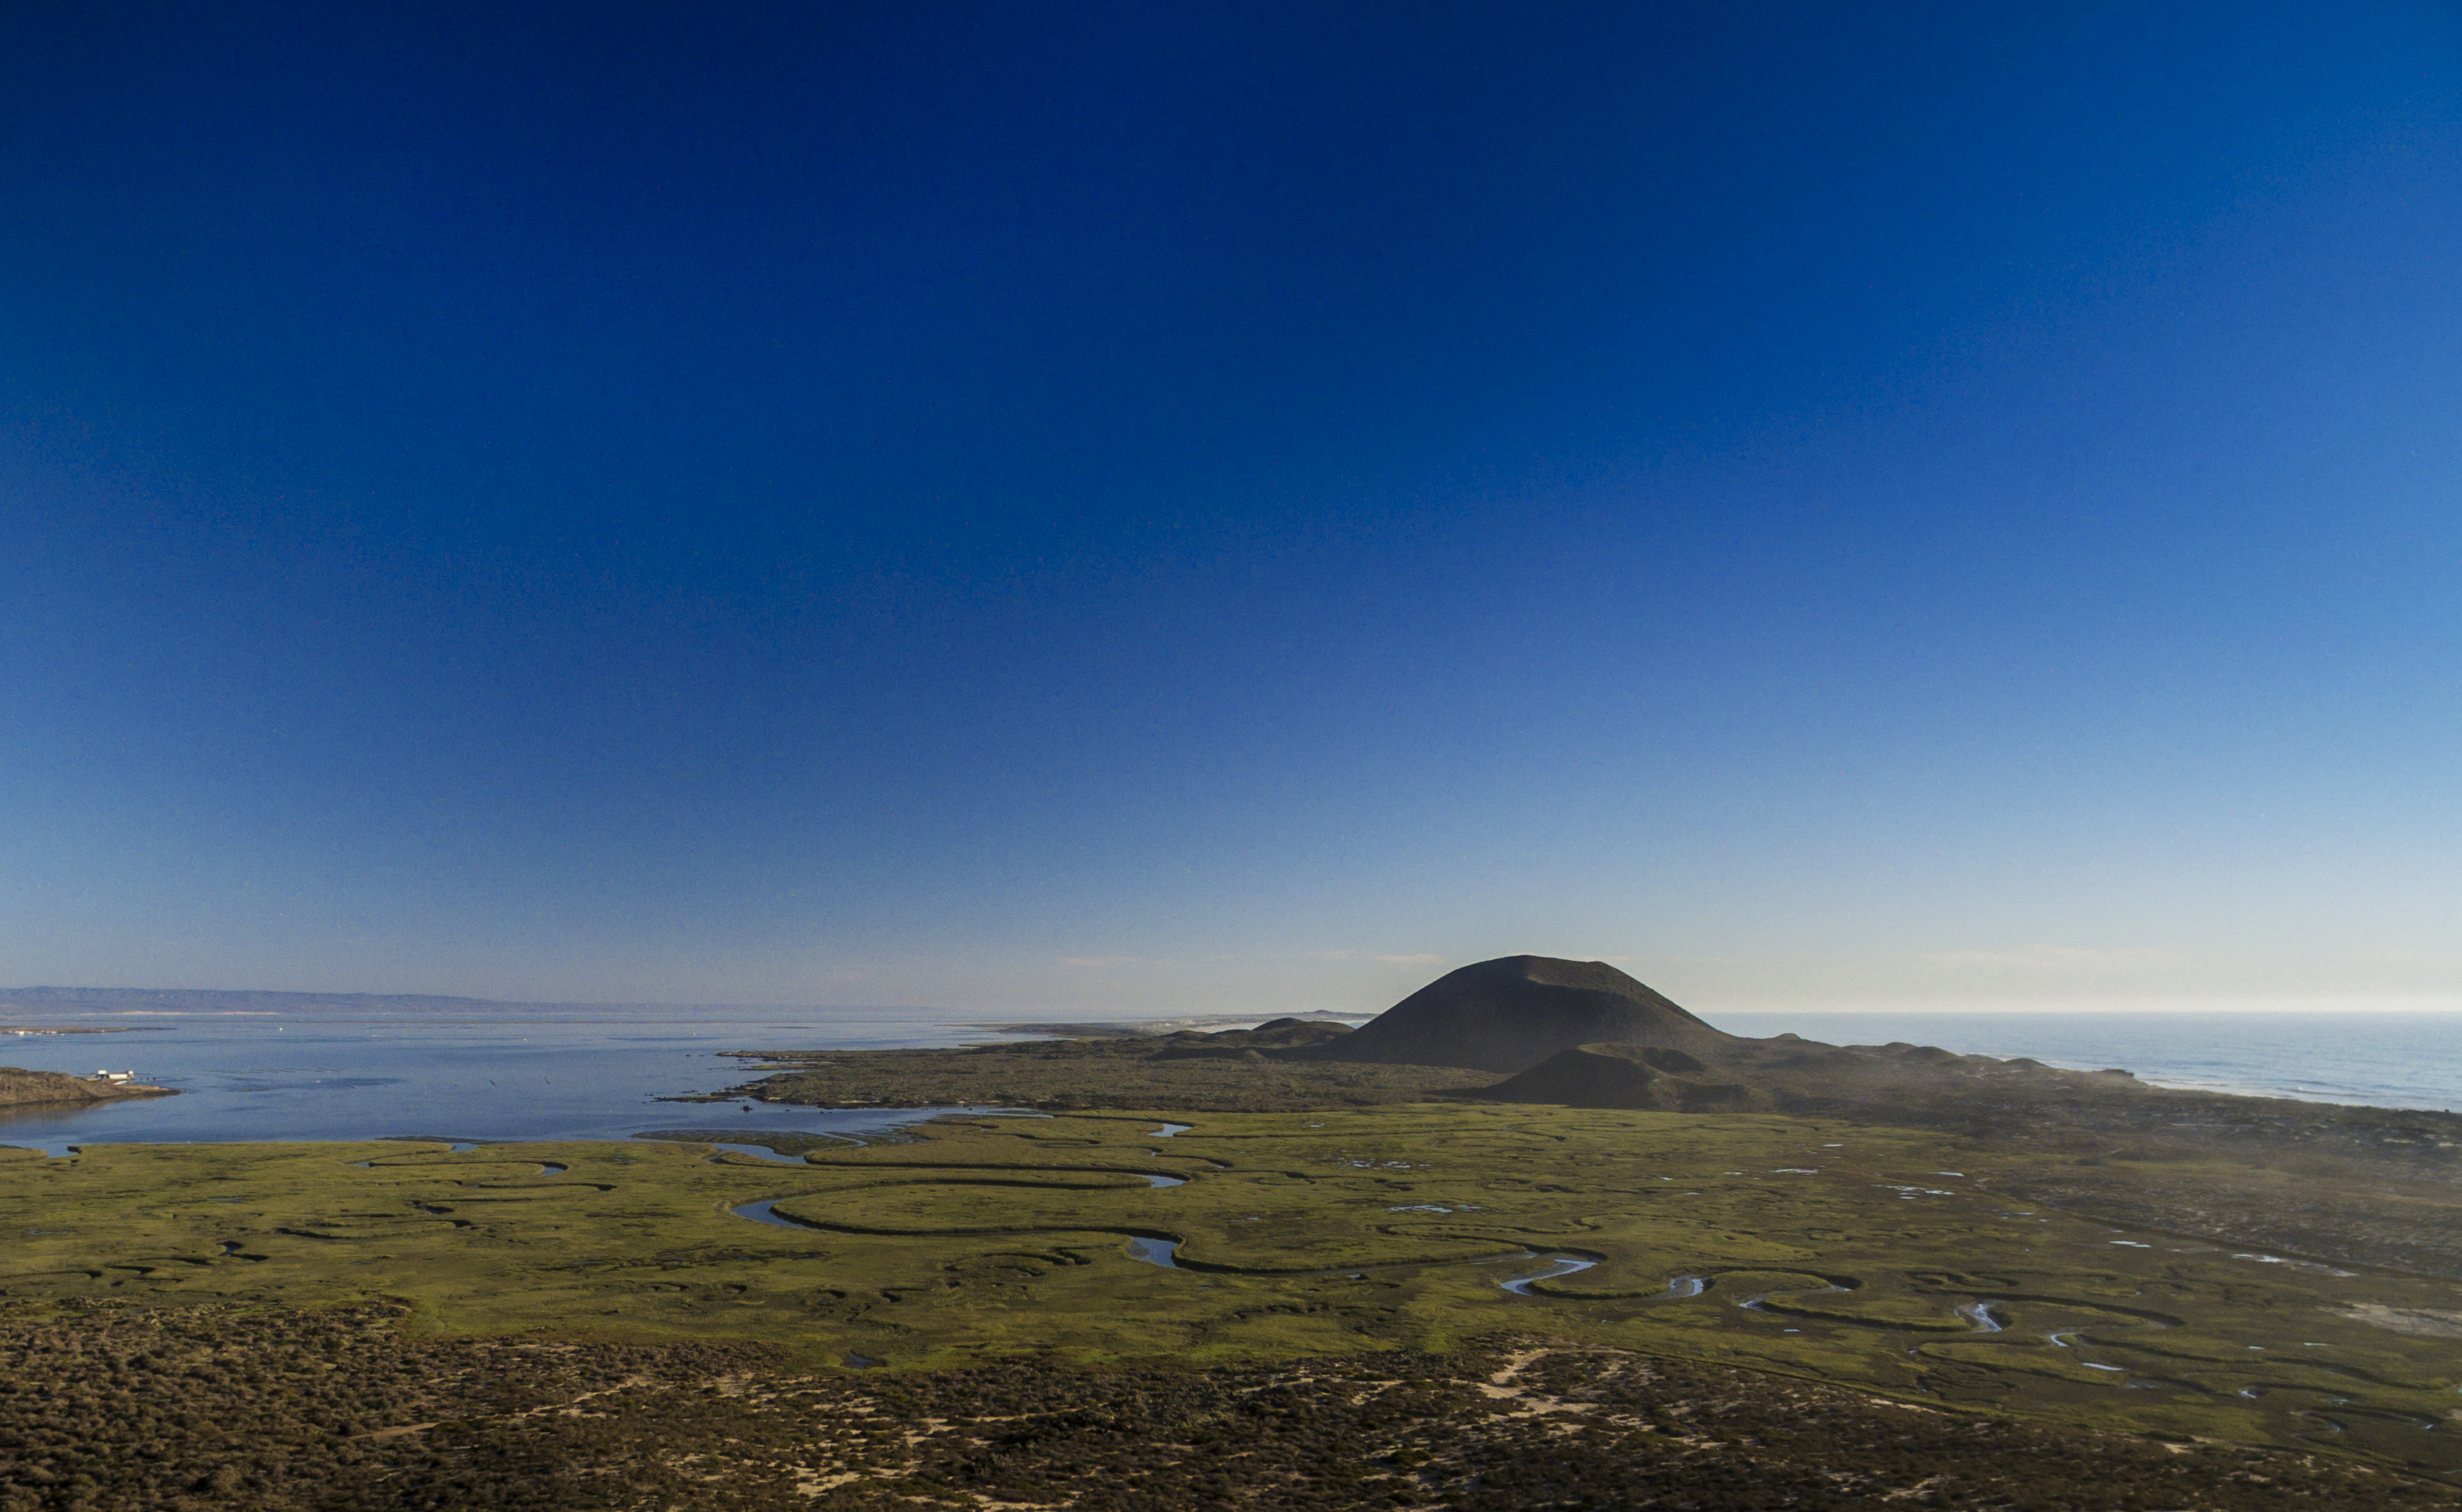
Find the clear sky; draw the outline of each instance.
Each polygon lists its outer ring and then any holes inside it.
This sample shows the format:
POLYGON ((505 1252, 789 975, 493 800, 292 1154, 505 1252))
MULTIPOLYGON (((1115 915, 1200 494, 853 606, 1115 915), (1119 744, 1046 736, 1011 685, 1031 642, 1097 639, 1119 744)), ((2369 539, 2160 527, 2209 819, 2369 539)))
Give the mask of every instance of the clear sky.
POLYGON ((1125 1011, 1380 1006, 1442 967, 1515 950, 1611 959, 1691 1005, 2440 1000, 2462 979, 2462 21, 2444 4, 1440 6, 12 6, 0 34, 0 982, 1125 1011))

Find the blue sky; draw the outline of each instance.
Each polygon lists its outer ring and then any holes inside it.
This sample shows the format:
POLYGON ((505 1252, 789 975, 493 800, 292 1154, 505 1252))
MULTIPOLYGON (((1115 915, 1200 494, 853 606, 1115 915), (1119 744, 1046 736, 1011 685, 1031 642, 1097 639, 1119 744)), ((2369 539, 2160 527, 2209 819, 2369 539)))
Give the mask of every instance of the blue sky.
POLYGON ((437 8, 370 19, 320 8, 24 8, 0 26, 0 982, 1125 1011, 1379 1006, 1444 966, 1518 950, 1610 959, 1695 1006, 2441 1001, 2460 997, 2462 654, 2462 25, 2448 7, 1322 7, 437 8))

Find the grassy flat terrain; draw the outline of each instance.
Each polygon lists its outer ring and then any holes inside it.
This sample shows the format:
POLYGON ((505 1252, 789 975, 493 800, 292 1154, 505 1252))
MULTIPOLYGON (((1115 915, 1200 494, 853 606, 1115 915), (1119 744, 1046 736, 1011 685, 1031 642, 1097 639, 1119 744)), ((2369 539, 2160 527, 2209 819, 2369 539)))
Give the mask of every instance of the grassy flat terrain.
POLYGON ((761 1340, 791 1368, 1107 1365, 1166 1357, 1186 1366, 1463 1349, 1503 1331, 1831 1384, 1947 1409, 2016 1413, 2044 1424, 2308 1449, 2445 1477, 2462 1469, 2462 1285, 2400 1272, 2298 1261, 2042 1210, 1998 1190, 2032 1174, 1954 1134, 1796 1118, 1417 1104, 1347 1112, 1189 1114, 1187 1132, 1156 1138, 1163 1114, 963 1119, 926 1126, 914 1143, 816 1152, 799 1166, 657 1142, 497 1146, 458 1154, 423 1145, 93 1146, 74 1157, 0 1159, 0 1295, 36 1309, 122 1303, 313 1306, 400 1298, 429 1336, 522 1334, 601 1341, 761 1340), (1498 1283, 1548 1269, 1551 1254, 1594 1264, 1509 1294, 1498 1283), (729 1210, 766 1199, 799 1227, 754 1222, 729 1210), (1177 1248, 1177 1268, 1137 1258, 1177 1248))
POLYGON ((749 1094, 769 1101, 830 1107, 919 1107, 991 1106, 1063 1111, 1131 1111, 1157 1107, 1214 1112, 1290 1112, 1416 1102, 1447 1091, 1468 1091, 1494 1082, 1494 1074, 1461 1068, 1296 1060, 1273 1055, 1284 1047, 1266 1039, 1260 1048, 1224 1047, 1252 1035, 1226 1033, 1087 1038, 933 1049, 779 1052, 746 1057, 750 1069, 776 1073, 711 1100, 749 1094))

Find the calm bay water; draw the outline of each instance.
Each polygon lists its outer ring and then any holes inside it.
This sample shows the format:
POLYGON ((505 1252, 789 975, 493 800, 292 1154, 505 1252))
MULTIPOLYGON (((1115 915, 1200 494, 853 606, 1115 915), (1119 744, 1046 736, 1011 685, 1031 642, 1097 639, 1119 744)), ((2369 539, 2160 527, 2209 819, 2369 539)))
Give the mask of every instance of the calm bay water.
MULTIPOLYGON (((950 1016, 738 1011, 691 1014, 594 1010, 488 1018, 208 1015, 86 1018, 80 1022, 162 1026, 141 1032, 0 1037, 0 1064, 89 1074, 102 1067, 179 1089, 184 1095, 78 1109, 0 1112, 0 1142, 61 1152, 71 1143, 446 1136, 476 1139, 614 1138, 663 1128, 851 1134, 900 1121, 896 1112, 828 1112, 740 1103, 669 1103, 659 1097, 715 1091, 749 1078, 727 1049, 955 1045, 991 1038, 950 1016)), ((1831 1043, 1878 1044, 1900 1040, 2086 1069, 2120 1067, 2165 1085, 2398 1107, 2462 1110, 2462 1013, 2354 1011, 2340 1013, 1740 1013, 1714 1015, 1720 1027, 1753 1036, 1790 1031, 1831 1043)))
POLYGON ((670 1127, 850 1134, 899 1121, 895 1113, 774 1108, 765 1104, 661 1102, 660 1097, 719 1091, 751 1076, 726 1050, 950 1045, 986 1038, 951 1023, 907 1018, 724 1015, 594 1011, 484 1019, 285 1015, 106 1016, 45 1015, 44 1024, 141 1024, 162 1027, 104 1034, 0 1036, 0 1064, 90 1075, 99 1069, 137 1071, 139 1079, 177 1089, 183 1094, 78 1109, 0 1110, 0 1143, 59 1151, 83 1142, 353 1139, 396 1135, 492 1139, 613 1138, 670 1127))

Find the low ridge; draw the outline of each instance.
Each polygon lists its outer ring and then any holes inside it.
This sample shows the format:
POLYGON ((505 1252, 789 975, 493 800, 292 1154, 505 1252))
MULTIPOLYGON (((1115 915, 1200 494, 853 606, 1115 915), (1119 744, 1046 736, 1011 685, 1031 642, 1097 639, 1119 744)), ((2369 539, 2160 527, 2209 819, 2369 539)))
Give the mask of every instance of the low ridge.
POLYGON ((1702 1062, 1684 1051, 1601 1042, 1566 1049, 1496 1086, 1476 1092, 1481 1100, 1542 1103, 1585 1108, 1695 1112, 1733 1112, 1766 1106, 1769 1100, 1746 1086, 1711 1071, 1702 1062))
POLYGON ((1458 969, 1420 989, 1360 1028, 1308 1053, 1323 1058, 1473 1069, 1510 1074, 1523 1071, 1564 1051, 1602 1042, 1710 1056, 1738 1042, 1609 963, 1523 955, 1484 961, 1458 969))
POLYGON ((79 1077, 65 1073, 0 1066, 0 1107, 50 1104, 81 1104, 167 1093, 171 1090, 135 1082, 114 1082, 106 1076, 79 1077))

